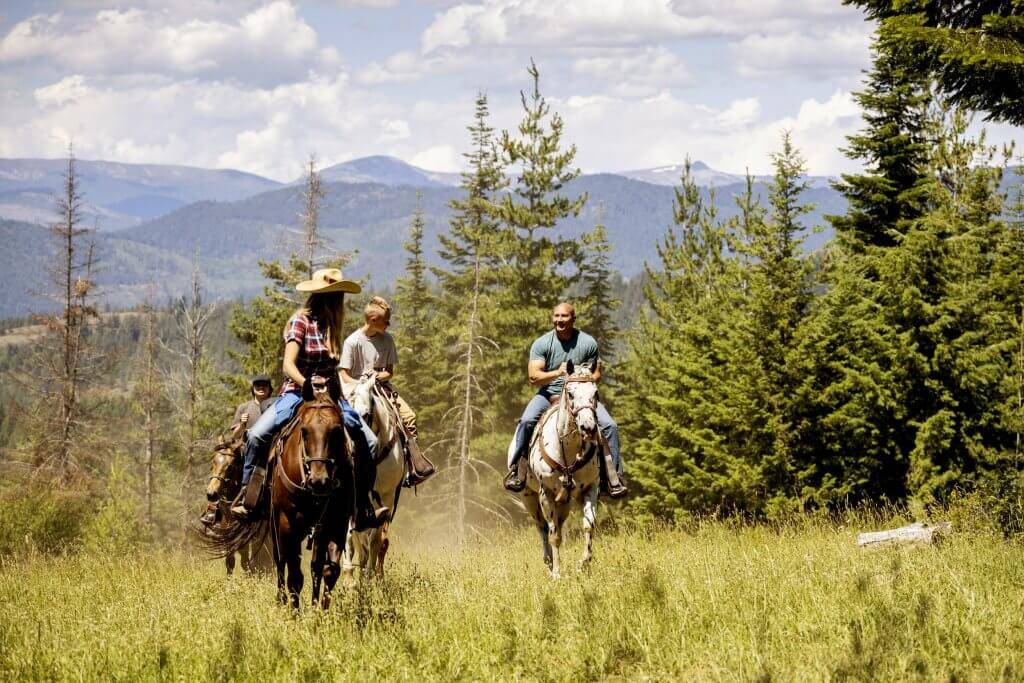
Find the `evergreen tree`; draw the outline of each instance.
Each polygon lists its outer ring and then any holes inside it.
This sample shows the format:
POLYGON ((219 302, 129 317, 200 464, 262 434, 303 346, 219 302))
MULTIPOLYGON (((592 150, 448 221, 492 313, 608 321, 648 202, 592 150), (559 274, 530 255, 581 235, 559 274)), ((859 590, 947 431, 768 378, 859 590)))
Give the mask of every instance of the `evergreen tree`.
POLYGON ((400 362, 396 369, 396 384, 417 412, 418 426, 425 435, 436 434, 440 426, 440 413, 444 410, 443 381, 444 366, 440 363, 439 324, 436 296, 430 291, 423 251, 424 215, 421 202, 422 193, 417 192, 418 201, 410 228, 409 240, 403 243, 407 254, 405 274, 397 280, 394 316, 398 322, 396 333, 400 362))
POLYGON ((797 498, 793 478, 792 447, 792 398, 797 379, 787 358, 794 349, 794 334, 805 317, 811 298, 810 282, 811 262, 800 250, 802 226, 799 219, 814 208, 799 201, 808 184, 804 177, 805 165, 788 132, 783 132, 781 151, 771 154, 775 171, 769 190, 770 211, 766 214, 754 201, 752 180, 748 175, 746 192, 738 200, 740 211, 739 249, 746 257, 744 268, 745 296, 743 321, 735 330, 747 336, 747 345, 758 361, 744 371, 755 374, 740 389, 746 391, 762 390, 755 412, 742 418, 750 425, 763 425, 760 466, 766 492, 772 500, 770 512, 793 506, 797 498))
POLYGON ((909 66, 906 46, 877 36, 873 45, 873 64, 864 90, 856 94, 866 126, 861 133, 849 136, 846 156, 864 165, 865 171, 855 174, 845 174, 833 185, 847 200, 846 214, 829 217, 839 240, 850 250, 860 250, 868 246, 892 246, 906 230, 908 223, 923 214, 928 182, 926 168, 929 147, 927 107, 929 99, 927 78, 909 66))
POLYGON ((474 121, 468 128, 471 140, 470 151, 464 153, 469 169, 462 174, 463 197, 452 200, 449 205, 452 210, 448 233, 441 235, 439 254, 445 265, 433 270, 440 283, 442 308, 449 326, 445 346, 449 353, 444 366, 451 370, 450 386, 455 402, 443 421, 449 426, 447 443, 451 444, 451 456, 438 477, 443 485, 437 497, 446 501, 454 500, 453 530, 461 541, 472 531, 478 532, 479 526, 475 521, 485 517, 509 518, 507 513, 488 496, 500 469, 474 453, 474 440, 481 434, 485 408, 495 388, 484 370, 487 356, 494 353, 496 344, 486 336, 484 313, 490 309, 501 259, 501 227, 490 210, 498 195, 507 183, 501 158, 495 144, 486 95, 480 92, 476 99, 474 121))
POLYGON ((613 290, 613 272, 609 255, 611 247, 607 239, 606 227, 602 224, 598 224, 583 239, 584 251, 580 277, 581 282, 582 296, 577 313, 581 326, 597 340, 603 358, 607 360, 614 356, 616 342, 621 332, 615 317, 616 311, 621 305, 621 301, 615 298, 613 290))
POLYGON ((549 326, 550 312, 578 276, 564 267, 580 261, 580 246, 575 240, 557 236, 555 229, 559 221, 569 216, 576 216, 586 201, 586 194, 572 199, 562 193, 564 186, 580 174, 573 166, 576 150, 574 144, 562 150, 563 121, 560 115, 553 113, 539 89, 539 71, 532 61, 528 71, 533 81, 531 94, 520 93, 524 116, 518 127, 519 138, 503 131, 500 143, 503 165, 518 169, 511 192, 503 194, 491 209, 504 229, 500 246, 505 264, 501 269, 501 286, 496 292, 497 299, 488 313, 486 325, 501 342, 501 350, 496 354, 493 371, 501 401, 495 407, 502 424, 510 424, 522 409, 515 397, 526 398, 528 388, 524 378, 528 348, 535 337, 549 326))
POLYGON ((622 390, 623 432, 634 454, 628 468, 638 491, 630 506, 641 514, 680 519, 692 510, 751 509, 757 507, 758 473, 750 455, 734 445, 745 442, 745 435, 737 432, 733 413, 751 413, 751 395, 731 386, 740 380, 734 370, 754 361, 749 349, 742 348, 734 334, 740 292, 737 263, 727 253, 729 229, 715 214, 712 203, 704 204, 687 162, 675 199, 674 220, 658 250, 662 268, 647 268, 647 311, 631 332, 623 373, 632 380, 622 390))
POLYGON ((843 0, 847 3, 863 8, 869 19, 880 21, 880 33, 889 41, 906 46, 908 68, 934 80, 945 95, 960 106, 988 112, 991 117, 1019 125, 1024 122, 1024 5, 1014 0, 973 0, 969 2, 949 2, 945 0, 843 0))

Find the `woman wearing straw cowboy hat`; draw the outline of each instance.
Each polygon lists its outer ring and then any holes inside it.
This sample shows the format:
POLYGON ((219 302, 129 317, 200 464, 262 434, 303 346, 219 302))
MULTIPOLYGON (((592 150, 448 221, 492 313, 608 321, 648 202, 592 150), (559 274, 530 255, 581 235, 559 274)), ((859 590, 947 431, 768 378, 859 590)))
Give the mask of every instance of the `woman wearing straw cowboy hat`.
MULTIPOLYGON (((257 463, 264 462, 276 432, 294 416, 302 401, 302 388, 305 382, 315 378, 336 379, 338 362, 343 340, 344 294, 361 292, 360 284, 344 279, 339 269, 322 269, 314 272, 312 279, 301 282, 296 286, 296 290, 309 294, 305 304, 292 315, 284 330, 285 346, 283 364, 285 379, 277 399, 250 428, 245 450, 242 483, 244 492, 257 463)), ((374 511, 370 496, 373 489, 375 472, 372 455, 376 447, 376 437, 345 400, 339 401, 346 429, 356 448, 356 529, 363 529, 381 526, 389 511, 385 508, 374 511)), ((249 511, 243 501, 231 509, 235 514, 246 515, 249 511)), ((243 500, 256 498, 243 495, 243 500)))

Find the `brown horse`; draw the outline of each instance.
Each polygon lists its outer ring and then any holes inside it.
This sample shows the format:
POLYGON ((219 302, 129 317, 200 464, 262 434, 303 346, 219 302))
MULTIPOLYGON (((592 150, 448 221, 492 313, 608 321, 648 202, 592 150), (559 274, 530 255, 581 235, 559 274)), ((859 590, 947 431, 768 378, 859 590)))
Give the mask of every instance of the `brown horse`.
MULTIPOLYGON (((206 491, 207 500, 216 504, 216 524, 228 519, 228 511, 232 502, 240 488, 243 440, 239 439, 231 442, 225 442, 222 436, 218 438, 206 491)), ((264 537, 242 547, 239 552, 242 569, 247 572, 268 571, 273 567, 273 558, 268 539, 264 537)), ((232 552, 224 557, 227 574, 232 575, 236 563, 236 553, 232 552)))
POLYGON ((255 541, 261 541, 270 533, 278 580, 278 600, 297 609, 304 580, 301 565, 302 541, 308 537, 313 553, 311 564, 313 603, 328 608, 332 590, 340 574, 340 559, 353 510, 354 462, 338 402, 341 389, 335 380, 316 391, 308 381, 303 389, 303 400, 292 422, 285 427, 272 446, 273 460, 268 489, 264 491, 253 513, 244 519, 230 517, 212 527, 199 539, 212 555, 226 557, 255 541), (324 591, 320 597, 321 581, 324 591))
POLYGON ((302 541, 309 536, 311 546, 312 604, 316 604, 320 598, 321 580, 323 584, 322 607, 326 609, 330 603, 331 592, 340 574, 340 563, 353 506, 354 466, 339 404, 340 386, 333 380, 326 388, 315 391, 308 381, 304 387, 304 402, 298 410, 294 427, 279 449, 271 478, 270 505, 270 526, 278 575, 278 598, 297 608, 304 581, 301 565, 302 541))

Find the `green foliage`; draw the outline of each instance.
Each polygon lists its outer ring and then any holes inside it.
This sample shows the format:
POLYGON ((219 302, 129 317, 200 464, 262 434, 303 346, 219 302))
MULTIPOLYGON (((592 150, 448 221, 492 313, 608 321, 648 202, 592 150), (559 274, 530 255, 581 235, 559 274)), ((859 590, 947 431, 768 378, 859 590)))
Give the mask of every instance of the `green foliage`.
POLYGON ((34 551, 54 553, 72 549, 80 539, 84 528, 89 524, 96 500, 85 491, 74 489, 54 489, 38 483, 4 489, 0 496, 0 504, 5 512, 0 518, 0 557, 21 555, 34 551))
POLYGON ((886 40, 906 46, 906 68, 933 78, 943 92, 960 106, 988 112, 991 117, 1019 125, 1024 122, 1024 25, 1024 4, 1013 0, 987 0, 953 3, 943 0, 843 0, 847 3, 863 8, 870 19, 879 20, 881 34, 886 40))
POLYGON ((486 313, 483 324, 501 343, 501 347, 492 357, 488 367, 502 399, 493 409, 503 424, 510 424, 521 408, 511 397, 526 397, 526 385, 523 381, 527 351, 531 343, 549 323, 551 311, 579 275, 568 266, 580 264, 584 256, 578 241, 560 235, 555 229, 563 218, 578 215, 586 201, 586 194, 572 199, 564 193, 564 186, 580 174, 573 166, 576 150, 574 144, 562 149, 563 119, 551 110, 539 89, 539 72, 532 62, 528 71, 533 80, 533 91, 520 93, 524 116, 518 127, 518 138, 504 130, 500 142, 501 164, 517 170, 511 192, 503 193, 489 209, 502 228, 498 245, 502 266, 499 270, 500 284, 486 313))
POLYGON ((394 301, 394 318, 398 325, 394 331, 399 354, 399 363, 396 367, 395 384, 417 414, 417 425, 425 435, 437 434, 441 427, 441 417, 445 409, 445 368, 442 362, 442 336, 446 323, 440 312, 436 296, 431 290, 423 253, 424 216, 421 207, 414 214, 408 241, 404 244, 407 254, 405 275, 397 280, 394 301))
POLYGON ((863 112, 865 130, 849 137, 845 154, 864 165, 865 171, 858 174, 844 174, 835 187, 849 203, 845 213, 828 217, 847 250, 858 250, 868 246, 893 246, 906 231, 908 222, 917 218, 924 212, 928 181, 926 167, 929 151, 927 106, 930 100, 927 77, 907 65, 910 50, 906 44, 883 35, 876 37, 873 47, 873 66, 864 89, 854 95, 863 112))

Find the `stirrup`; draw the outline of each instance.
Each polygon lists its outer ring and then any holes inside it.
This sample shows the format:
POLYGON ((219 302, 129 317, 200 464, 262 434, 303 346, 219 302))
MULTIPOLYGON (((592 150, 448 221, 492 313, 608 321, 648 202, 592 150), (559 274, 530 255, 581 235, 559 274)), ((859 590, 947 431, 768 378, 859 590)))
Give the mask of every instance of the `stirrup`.
POLYGON ((526 486, 526 478, 524 477, 520 479, 518 476, 518 463, 515 463, 508 471, 503 480, 503 485, 505 489, 514 492, 522 492, 526 486))

